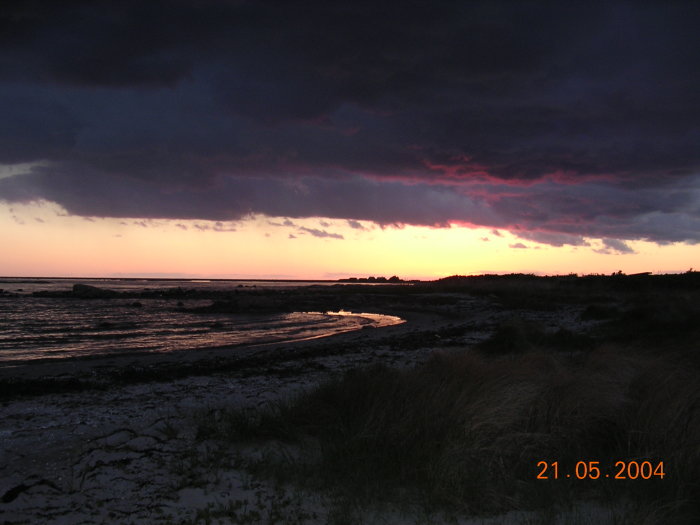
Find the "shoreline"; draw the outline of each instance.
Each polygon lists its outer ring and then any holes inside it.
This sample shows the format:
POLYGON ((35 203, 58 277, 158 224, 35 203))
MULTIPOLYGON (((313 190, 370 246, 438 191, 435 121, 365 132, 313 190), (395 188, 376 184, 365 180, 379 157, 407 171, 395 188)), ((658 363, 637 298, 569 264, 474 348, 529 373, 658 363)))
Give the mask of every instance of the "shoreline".
MULTIPOLYGON (((232 410, 255 411, 283 402, 361 367, 383 367, 410 372, 437 352, 443 355, 469 353, 474 346, 489 338, 500 325, 516 316, 554 333, 557 327, 585 331, 589 325, 580 320, 585 305, 564 302, 546 310, 522 308, 515 310, 502 307, 493 297, 440 291, 429 294, 356 296, 354 303, 366 305, 363 310, 400 316, 406 323, 371 329, 362 329, 312 340, 198 350, 183 350, 162 354, 108 356, 25 363, 0 369, 0 512, 7 523, 59 523, 66 524, 130 522, 137 523, 198 523, 210 508, 223 508, 240 500, 263 513, 272 509, 312 516, 295 522, 313 525, 328 523, 333 512, 339 512, 338 503, 319 493, 303 493, 301 489, 277 486, 274 481, 250 472, 236 458, 265 454, 277 445, 258 440, 228 450, 200 433, 204 422, 217 422, 232 410), (284 494, 297 498, 298 506, 278 506, 288 499, 284 494)), ((387 523, 425 523, 420 513, 392 521, 392 517, 380 516, 387 523)), ((487 517, 459 523, 489 524, 487 517)), ((247 522, 239 520, 213 521, 221 524, 247 522)))
MULTIPOLYGON (((0 362, 0 400, 13 396, 11 390, 29 384, 38 387, 37 382, 57 383, 64 382, 66 387, 58 391, 70 391, 69 382, 79 381, 83 384, 77 389, 88 388, 92 385, 104 388, 107 383, 115 382, 129 371, 139 371, 144 381, 165 381, 175 378, 213 373, 220 373, 256 364, 273 363, 277 360, 294 359, 296 354, 322 353, 325 347, 339 345, 365 345, 383 339, 401 337, 413 332, 438 329, 447 325, 450 321, 437 314, 395 311, 384 315, 398 316, 404 321, 394 325, 354 329, 338 333, 304 339, 174 350, 170 352, 153 352, 149 353, 131 352, 115 354, 57 358, 42 358, 0 362)), ((38 391, 35 395, 50 393, 50 389, 46 392, 38 391)))
MULTIPOLYGON (((222 494, 255 500, 254 491, 246 489, 247 473, 241 470, 226 471, 227 480, 205 479, 203 483, 225 484, 213 490, 185 484, 179 488, 172 485, 181 476, 172 463, 179 457, 187 457, 197 445, 195 420, 205 414, 215 418, 221 407, 260 407, 308 389, 350 369, 380 362, 393 366, 414 366, 433 350, 420 344, 408 349, 401 341, 435 333, 451 324, 451 319, 433 313, 395 312, 407 321, 398 325, 350 332, 313 340, 274 344, 264 347, 229 348, 134 357, 77 358, 60 363, 31 363, 13 368, 0 368, 0 381, 35 386, 40 390, 17 396, 0 396, 0 499, 0 511, 7 523, 106 523, 128 518, 136 523, 180 523, 192 518, 202 507, 223 501, 222 494), (41 386, 62 380, 73 381, 71 389, 41 392, 41 386)), ((259 483, 255 489, 270 492, 272 488, 259 483)))

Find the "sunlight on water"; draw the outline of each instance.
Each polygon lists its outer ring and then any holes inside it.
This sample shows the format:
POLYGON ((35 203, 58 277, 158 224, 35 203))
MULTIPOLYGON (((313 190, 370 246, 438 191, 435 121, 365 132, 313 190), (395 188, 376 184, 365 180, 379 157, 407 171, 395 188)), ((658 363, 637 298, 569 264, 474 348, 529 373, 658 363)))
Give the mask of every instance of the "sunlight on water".
MULTIPOLYGON (((393 316, 370 313, 334 312, 299 312, 262 315, 250 315, 223 313, 196 313, 179 308, 177 299, 145 298, 81 299, 31 296, 25 292, 16 297, 0 296, 0 361, 8 361, 118 354, 136 352, 169 352, 178 350, 195 349, 313 339, 373 326, 378 327, 402 323, 403 319, 393 316)), ((187 299, 184 304, 189 309, 211 303, 207 299, 187 299)), ((52 288, 52 284, 15 283, 15 288, 52 288)), ((143 289, 154 284, 140 282, 138 288, 143 289)))

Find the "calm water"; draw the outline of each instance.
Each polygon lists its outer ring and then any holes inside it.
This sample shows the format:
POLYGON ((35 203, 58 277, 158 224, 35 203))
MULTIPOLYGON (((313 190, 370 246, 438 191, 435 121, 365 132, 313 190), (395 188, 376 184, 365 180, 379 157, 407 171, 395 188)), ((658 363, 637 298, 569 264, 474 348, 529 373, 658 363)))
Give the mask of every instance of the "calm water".
POLYGON ((70 290, 75 282, 79 282, 117 291, 165 290, 177 287, 185 289, 234 289, 241 286, 271 287, 308 285, 316 283, 241 281, 72 280, 54 280, 0 279, 0 289, 21 295, 17 297, 0 296, 0 361, 9 361, 140 352, 167 352, 176 350, 311 339, 359 329, 367 325, 384 326, 404 322, 398 317, 375 314, 300 312, 268 315, 198 314, 177 310, 177 302, 181 299, 187 308, 210 304, 211 300, 189 299, 138 298, 141 307, 132 306, 134 298, 95 299, 55 298, 32 297, 30 292, 44 290, 70 290))

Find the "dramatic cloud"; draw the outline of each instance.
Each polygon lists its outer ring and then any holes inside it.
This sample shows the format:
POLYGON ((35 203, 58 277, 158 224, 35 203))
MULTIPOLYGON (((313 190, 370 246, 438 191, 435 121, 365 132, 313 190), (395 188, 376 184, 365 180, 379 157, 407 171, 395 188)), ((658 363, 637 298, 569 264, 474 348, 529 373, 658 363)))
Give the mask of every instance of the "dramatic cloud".
POLYGON ((256 213, 287 217, 344 218, 353 229, 364 220, 384 224, 419 224, 440 227, 454 222, 510 230, 523 239, 557 245, 583 245, 585 237, 602 238, 608 251, 626 252, 620 240, 647 239, 661 243, 700 240, 700 4, 689 2, 538 3, 509 1, 405 3, 394 9, 372 2, 310 2, 302 8, 275 1, 25 2, 0 7, 0 197, 7 202, 54 201, 75 215, 232 221, 256 213))

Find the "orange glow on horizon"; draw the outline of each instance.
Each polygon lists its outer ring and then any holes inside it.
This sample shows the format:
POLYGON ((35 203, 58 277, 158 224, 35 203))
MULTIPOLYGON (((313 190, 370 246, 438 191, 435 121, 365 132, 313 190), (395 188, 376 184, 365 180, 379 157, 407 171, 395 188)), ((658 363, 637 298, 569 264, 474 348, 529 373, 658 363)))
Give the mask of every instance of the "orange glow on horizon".
POLYGON ((599 240, 588 239, 590 246, 550 246, 520 239, 505 230, 494 233, 491 229, 459 227, 435 228, 411 226, 382 228, 370 222, 360 221, 362 229, 354 228, 345 220, 321 218, 291 219, 254 216, 236 222, 85 218, 67 215, 59 206, 46 203, 24 205, 0 205, 0 242, 4 249, 0 264, 0 275, 9 276, 239 278, 330 279, 354 276, 398 276, 405 279, 433 279, 456 274, 510 273, 565 274, 610 273, 620 270, 626 273, 649 271, 659 273, 686 271, 700 258, 700 247, 679 243, 663 246, 641 241, 627 242, 635 254, 614 254, 598 253, 603 247, 599 240))

